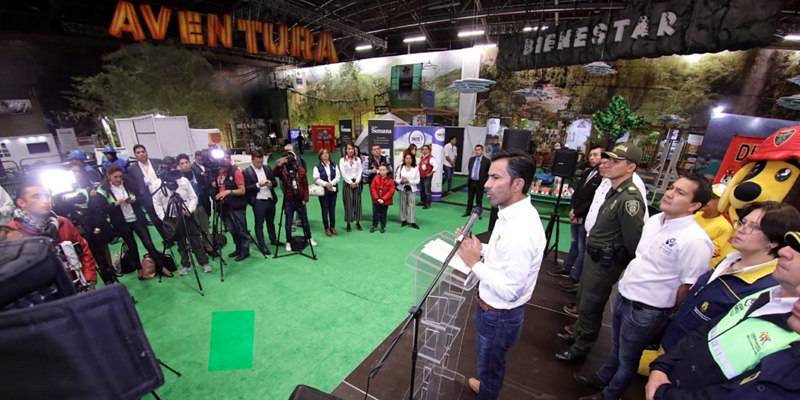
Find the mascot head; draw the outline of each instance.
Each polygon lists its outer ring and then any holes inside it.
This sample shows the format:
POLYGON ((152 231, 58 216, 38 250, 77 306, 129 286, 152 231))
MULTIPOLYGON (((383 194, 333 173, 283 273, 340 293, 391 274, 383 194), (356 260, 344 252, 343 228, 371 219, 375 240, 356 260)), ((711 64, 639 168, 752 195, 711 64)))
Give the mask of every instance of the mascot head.
POLYGON ((724 213, 727 208, 732 221, 738 219, 737 211, 750 203, 767 201, 786 202, 797 208, 800 201, 800 158, 800 126, 794 126, 780 129, 767 138, 763 143, 759 145, 756 151, 745 159, 741 168, 730 181, 720 199, 718 207, 719 211, 724 213))

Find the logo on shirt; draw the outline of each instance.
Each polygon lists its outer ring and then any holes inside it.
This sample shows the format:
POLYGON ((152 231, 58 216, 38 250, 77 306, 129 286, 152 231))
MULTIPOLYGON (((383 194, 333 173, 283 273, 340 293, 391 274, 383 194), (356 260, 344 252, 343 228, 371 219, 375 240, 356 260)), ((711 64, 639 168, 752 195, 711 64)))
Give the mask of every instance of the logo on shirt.
POLYGON ((759 337, 759 339, 762 345, 766 343, 767 342, 771 341, 771 339, 768 333, 763 331, 759 337))
POLYGON ((701 306, 701 310, 702 312, 706 312, 709 306, 709 304, 708 302, 704 302, 701 306))
POLYGON ((676 242, 676 238, 669 238, 665 243, 667 246, 671 248, 675 246, 676 242))

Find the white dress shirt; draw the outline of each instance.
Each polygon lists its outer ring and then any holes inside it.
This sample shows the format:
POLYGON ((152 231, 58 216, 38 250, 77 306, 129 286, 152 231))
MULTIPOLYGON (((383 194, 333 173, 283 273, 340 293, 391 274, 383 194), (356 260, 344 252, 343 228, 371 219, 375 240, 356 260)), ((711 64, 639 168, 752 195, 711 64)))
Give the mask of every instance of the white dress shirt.
POLYGON ((545 249, 546 239, 539 215, 531 203, 530 197, 526 196, 523 200, 499 210, 497 219, 488 244, 483 246, 484 259, 473 266, 467 283, 476 278, 480 280, 479 290, 481 300, 497 309, 511 309, 524 305, 532 296, 545 249))
POLYGON ((360 182, 362 173, 363 171, 361 158, 357 156, 350 159, 346 156, 341 158, 339 162, 339 171, 341 174, 343 182, 347 183, 347 184, 360 182), (352 166, 350 165, 352 160, 352 166))
POLYGON ((661 213, 649 219, 643 227, 641 237, 636 249, 636 257, 631 261, 619 283, 619 293, 627 299, 643 303, 658 308, 670 308, 676 305, 677 292, 682 284, 694 284, 699 277, 708 270, 708 264, 714 252, 713 244, 705 232, 694 219, 692 215, 665 221, 665 215, 661 213))
POLYGON ((155 181, 159 180, 157 176, 156 171, 149 159, 148 158, 147 163, 143 163, 139 162, 139 166, 143 174, 143 178, 145 185, 147 185, 151 194, 154 190, 154 189, 159 187, 160 183, 157 185, 154 184, 155 181))
POLYGON ((774 266, 776 260, 774 259, 770 261, 752 266, 748 266, 738 270, 734 271, 729 267, 738 262, 742 259, 741 253, 734 251, 730 253, 717 265, 707 283, 710 283, 723 275, 730 275, 748 272, 771 265, 774 266))
MULTIPOLYGON (((256 196, 256 199, 261 200, 268 200, 272 199, 271 187, 266 185, 258 188, 259 190, 256 196)), ((253 168, 259 182, 267 182, 268 180, 265 172, 264 171, 263 167, 261 168, 253 168)))
MULTIPOLYGON (((135 222, 137 218, 131 204, 123 203, 119 206, 122 211, 126 222, 135 222)), ((118 200, 126 199, 130 197, 127 192, 123 185, 117 186, 110 184, 111 191, 115 199, 118 200)))
MULTIPOLYGON (((314 181, 317 185, 325 187, 328 182, 334 187, 336 187, 341 177, 340 171, 337 171, 336 177, 333 180, 325 181, 321 179, 321 175, 318 168, 315 166, 313 169, 313 177, 314 181)), ((331 176, 331 172, 332 164, 329 162, 326 166, 323 162, 323 168, 324 168, 329 180, 331 176)))
POLYGON ((396 190, 399 191, 403 191, 405 185, 410 185, 412 189, 412 193, 417 191, 417 185, 420 181, 419 171, 417 167, 413 167, 412 166, 410 170, 406 170, 405 165, 401 165, 398 169, 395 174, 395 182, 397 183, 396 190), (400 183, 402 179, 408 179, 408 183, 400 183))
MULTIPOLYGON (((193 213, 197 206, 198 202, 198 198, 189 180, 182 176, 178 181, 178 187, 176 191, 180 196, 190 213, 193 213)), ((163 220, 168 207, 169 196, 173 193, 168 191, 166 196, 159 190, 153 195, 153 206, 159 218, 163 220)), ((152 185, 155 187, 160 187, 162 181, 158 180, 152 185)), ((176 215, 171 216, 176 218, 176 215)))
MULTIPOLYGON (((589 210, 584 222, 587 238, 591 229, 595 223, 601 207, 605 201, 608 191, 612 188, 612 184, 610 180, 604 177, 596 190, 589 210)), ((634 172, 633 177, 633 182, 642 195, 645 207, 644 210, 644 222, 648 222, 649 215, 648 204, 646 196, 646 187, 644 183, 637 173, 634 172)))
POLYGON ((451 144, 452 143, 447 143, 444 147, 444 154, 443 165, 449 167, 454 167, 451 163, 447 161, 447 157, 449 156, 451 160, 455 160, 457 156, 457 147, 451 144))
POLYGON ((792 313, 794 303, 798 300, 798 297, 780 297, 782 292, 781 286, 776 286, 771 290, 769 291, 770 297, 770 301, 759 309, 750 314, 750 318, 752 318, 767 315, 792 313))

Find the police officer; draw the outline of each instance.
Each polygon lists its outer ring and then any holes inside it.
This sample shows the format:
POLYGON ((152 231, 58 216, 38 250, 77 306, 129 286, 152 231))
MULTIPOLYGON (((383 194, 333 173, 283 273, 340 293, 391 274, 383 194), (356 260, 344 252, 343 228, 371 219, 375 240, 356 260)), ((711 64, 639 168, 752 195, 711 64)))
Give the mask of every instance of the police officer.
POLYGON ((603 312, 613 287, 630 260, 634 257, 644 224, 645 206, 643 197, 632 181, 632 176, 641 160, 642 155, 641 150, 632 144, 623 143, 602 154, 601 174, 612 182, 612 188, 607 195, 595 224, 588 236, 587 255, 579 288, 577 306, 578 320, 571 333, 559 333, 558 337, 567 342, 572 344, 570 350, 556 354, 556 359, 569 362, 583 361, 597 338, 602 324, 603 312))

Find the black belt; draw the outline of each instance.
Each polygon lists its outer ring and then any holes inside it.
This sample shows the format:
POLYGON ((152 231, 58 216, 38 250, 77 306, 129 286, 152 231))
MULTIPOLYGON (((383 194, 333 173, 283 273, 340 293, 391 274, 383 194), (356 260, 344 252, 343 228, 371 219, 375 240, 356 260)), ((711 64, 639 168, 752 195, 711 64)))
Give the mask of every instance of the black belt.
POLYGON ((651 306, 647 304, 641 302, 630 300, 624 297, 625 296, 620 296, 620 298, 624 301, 630 302, 633 308, 636 309, 645 309, 657 311, 664 311, 670 309, 668 308, 662 308, 651 306))

